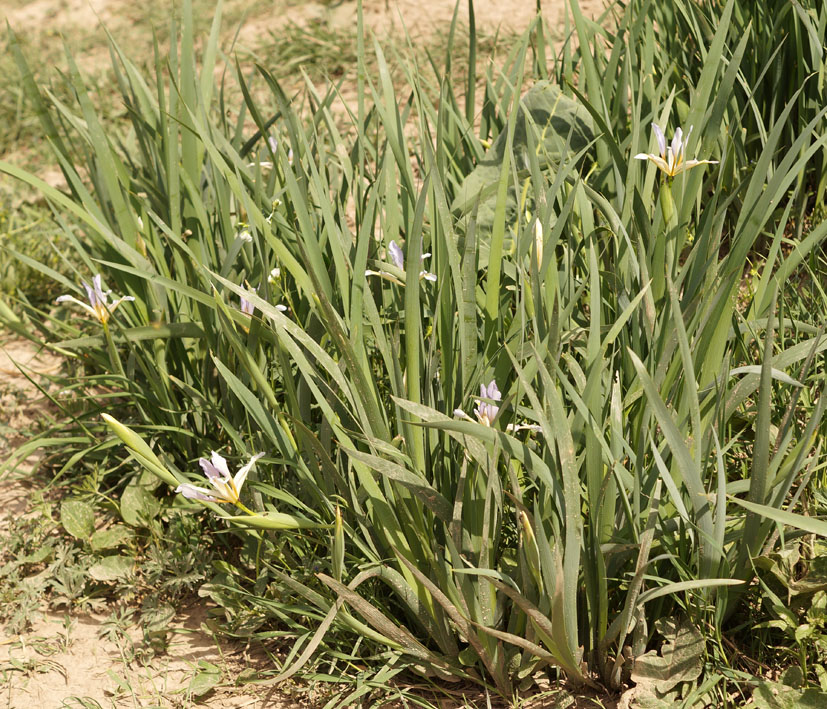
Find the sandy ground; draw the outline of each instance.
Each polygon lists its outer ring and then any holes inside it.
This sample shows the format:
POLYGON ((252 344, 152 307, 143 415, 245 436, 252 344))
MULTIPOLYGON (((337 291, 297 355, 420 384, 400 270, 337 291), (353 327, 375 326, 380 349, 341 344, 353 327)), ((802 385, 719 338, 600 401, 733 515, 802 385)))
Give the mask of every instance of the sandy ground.
MULTIPOLYGON (((145 16, 146 8, 124 0, 9 0, 4 14, 14 29, 43 31, 52 34, 70 35, 72 28, 88 29, 102 24, 113 30, 131 26, 137 16, 145 16)), ((363 10, 366 24, 379 36, 405 29, 414 38, 426 36, 447 27, 454 13, 454 0, 363 0, 363 10)), ((274 0, 270 2, 248 1, 250 12, 240 35, 241 39, 254 37, 268 31, 274 31, 293 23, 300 25, 311 21, 330 20, 333 24, 355 22, 357 7, 355 0, 341 0, 337 2, 322 2, 295 0, 274 0)), ((476 24, 491 31, 499 27, 516 31, 524 30, 536 14, 536 0, 474 0, 476 24)), ((567 0, 542 0, 543 15, 552 27, 560 23, 567 0)), ((580 0, 580 7, 586 17, 597 17, 606 4, 601 0, 580 0)), ((467 25, 468 11, 467 1, 460 0, 459 21, 467 25)), ((149 0, 145 5, 163 7, 168 5, 157 0, 149 0)), ((225 9, 239 1, 225 0, 225 9)))
MULTIPOLYGON (((182 611, 173 625, 167 651, 145 660, 131 659, 128 641, 122 638, 117 642, 101 636, 103 617, 86 614, 73 616, 46 612, 33 621, 31 630, 24 635, 0 638, 0 668, 6 669, 6 681, 0 684, 0 706, 5 698, 9 709, 56 708, 78 700, 94 700, 100 707, 225 707, 233 709, 268 707, 293 707, 301 704, 298 700, 259 687, 255 693, 234 685, 244 667, 261 666, 260 660, 252 663, 241 648, 234 648, 225 642, 220 650, 213 638, 200 629, 202 609, 196 608, 182 611), (220 668, 220 681, 203 701, 190 692, 190 682, 199 669, 199 662, 206 662, 220 668)), ((132 639, 140 644, 140 631, 131 627, 132 639)))
MULTIPOLYGON (((49 402, 38 388, 38 384, 48 390, 49 382, 40 375, 57 375, 61 365, 60 358, 46 351, 38 351, 29 341, 9 336, 4 337, 0 329, 0 465, 5 464, 7 454, 25 440, 29 430, 38 418, 48 414, 49 402)), ((9 495, 14 492, 14 499, 0 498, 0 531, 4 517, 18 513, 20 490, 4 491, 0 485, 0 494, 9 495)), ((31 471, 35 461, 33 457, 19 467, 19 472, 24 473, 31 471)))
MULTIPOLYGON (((123 645, 100 637, 102 618, 90 615, 72 616, 44 612, 32 620, 31 631, 19 636, 7 636, 0 628, 0 705, 15 709, 50 709, 54 707, 219 707, 260 709, 300 706, 299 701, 270 687, 237 687, 234 682, 243 668, 263 662, 246 656, 244 649, 224 642, 219 649, 212 636, 202 631, 203 608, 182 609, 175 621, 168 650, 143 663, 125 658, 123 645), (221 684, 203 700, 192 697, 187 689, 200 660, 221 668, 221 684)), ((0 331, 0 464, 13 446, 21 443, 38 417, 48 414, 48 402, 13 363, 32 373, 56 374, 61 361, 50 353, 38 352, 27 342, 0 331)), ((144 17, 148 6, 162 8, 167 4, 152 0, 140 7, 123 0, 8 0, 0 10, 0 20, 7 19, 16 31, 71 36, 75 30, 108 27, 114 32, 128 30, 139 12, 144 17)), ((446 28, 454 12, 453 0, 364 0, 365 23, 380 37, 405 31, 414 39, 446 28)), ((355 23, 356 3, 351 0, 335 3, 250 1, 250 15, 238 39, 241 44, 266 31, 322 20, 337 24, 355 23)), ((476 25, 490 31, 503 28, 521 32, 535 15, 535 0, 475 0, 476 25)), ((32 488, 25 478, 37 466, 36 458, 31 458, 15 473, 0 480, 0 536, 11 517, 25 514, 32 488)), ((98 47, 76 56, 83 71, 93 70, 109 60, 108 53, 98 47)), ((559 23, 566 0, 543 0, 544 14, 552 28, 559 23)), ((580 0, 585 15, 595 17, 602 11, 603 0, 580 0)), ((467 3, 461 3, 460 20, 467 23, 467 3)))

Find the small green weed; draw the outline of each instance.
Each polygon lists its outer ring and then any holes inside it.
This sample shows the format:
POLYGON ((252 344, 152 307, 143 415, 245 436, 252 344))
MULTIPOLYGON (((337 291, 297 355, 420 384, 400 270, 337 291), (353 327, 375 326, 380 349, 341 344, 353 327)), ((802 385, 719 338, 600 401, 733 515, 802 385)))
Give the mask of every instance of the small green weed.
MULTIPOLYGON (((0 620, 11 634, 23 632, 37 612, 44 608, 64 608, 74 610, 102 610, 113 597, 126 604, 140 604, 139 622, 145 633, 146 648, 161 649, 165 633, 164 629, 175 614, 174 609, 182 599, 190 596, 211 574, 213 558, 191 543, 204 529, 192 516, 171 509, 161 520, 156 506, 152 517, 130 511, 121 514, 132 522, 128 524, 94 513, 94 508, 79 498, 65 500, 58 506, 44 500, 25 515, 13 518, 0 541, 0 620)), ((121 621, 135 611, 126 609, 119 617, 121 621)))

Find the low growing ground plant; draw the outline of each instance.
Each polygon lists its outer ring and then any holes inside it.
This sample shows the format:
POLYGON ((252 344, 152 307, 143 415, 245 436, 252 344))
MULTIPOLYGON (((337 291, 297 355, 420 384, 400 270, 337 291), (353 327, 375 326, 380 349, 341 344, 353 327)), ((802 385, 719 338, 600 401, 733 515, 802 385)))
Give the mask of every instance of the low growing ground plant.
MULTIPOLYGON (((203 53, 197 55, 188 3, 168 57, 159 53, 150 79, 113 43, 115 75, 132 122, 128 135, 109 134, 69 56, 74 103, 50 100, 31 79, 25 84, 69 187, 60 192, 7 162, 0 171, 40 188, 59 221, 68 213, 81 227, 65 230, 80 265, 74 279, 41 265, 75 303, 2 315, 8 326, 71 358, 78 366, 76 389, 103 392, 37 445, 57 447, 66 463, 95 466, 119 494, 157 478, 144 503, 205 520, 238 550, 213 563, 214 577, 199 591, 224 609, 234 632, 283 640, 279 679, 313 672, 323 658, 346 674, 367 663, 373 679, 348 687, 335 700, 350 705, 406 670, 446 683, 463 681, 510 700, 550 675, 580 687, 621 689, 632 678, 640 700, 687 706, 724 703, 730 692, 749 694, 751 677, 728 665, 722 642, 754 611, 757 558, 791 543, 790 529, 823 535, 825 522, 795 512, 813 476, 822 475, 824 328, 794 295, 793 284, 814 263, 827 231, 824 222, 791 240, 791 210, 809 198, 811 163, 825 153, 824 107, 805 115, 795 93, 754 132, 755 97, 736 90, 754 71, 750 32, 731 43, 736 0, 730 0, 696 42, 685 72, 667 52, 652 2, 630 2, 610 28, 588 22, 572 1, 572 39, 555 52, 539 19, 514 46, 504 66, 460 77, 451 72, 451 41, 443 64, 400 55, 408 86, 397 92, 382 48, 357 27, 357 101, 344 104, 335 86, 305 86, 310 110, 300 115, 267 66, 227 67, 246 100, 229 106, 217 74, 220 4, 203 53), (744 263, 765 252, 752 276, 744 263)), ((12 33, 11 46, 24 78, 28 64, 12 33)), ((804 651, 803 684, 819 681, 804 651)), ((476 56, 472 6, 468 55, 476 56)))

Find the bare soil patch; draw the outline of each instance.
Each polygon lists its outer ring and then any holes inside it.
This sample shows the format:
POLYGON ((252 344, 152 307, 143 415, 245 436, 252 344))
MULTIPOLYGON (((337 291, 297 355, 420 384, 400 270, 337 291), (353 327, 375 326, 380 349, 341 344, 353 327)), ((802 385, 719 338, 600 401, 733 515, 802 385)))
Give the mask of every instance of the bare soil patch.
MULTIPOLYGON (((42 417, 48 413, 49 401, 39 388, 48 389, 49 385, 44 376, 58 375, 61 365, 60 358, 45 350, 39 349, 29 341, 18 337, 3 337, 0 330, 0 467, 4 463, 11 450, 23 442, 42 417)), ((0 485, 0 520, 6 515, 15 513, 17 507, 6 497, 11 493, 0 485)), ((33 456, 21 467, 20 472, 30 472, 36 460, 33 456)))
POLYGON ((11 709, 21 709, 61 707, 71 700, 93 700, 103 707, 183 707, 196 706, 221 708, 296 707, 299 701, 283 696, 268 696, 264 688, 245 689, 234 685, 242 670, 262 663, 251 661, 242 648, 234 648, 225 642, 221 648, 212 637, 201 630, 203 612, 197 608, 183 611, 170 629, 171 639, 165 652, 143 659, 131 659, 130 641, 140 642, 139 631, 132 627, 130 636, 111 639, 106 636, 103 616, 48 613, 33 621, 31 630, 23 636, 0 638, 0 671, 6 673, 5 686, 0 685, 11 709), (220 670, 215 676, 218 683, 204 700, 193 692, 193 679, 208 664, 220 670))
MULTIPOLYGON (((148 17, 167 22, 165 9, 169 4, 154 0, 138 5, 127 0, 7 0, 5 16, 15 30, 30 32, 41 32, 69 37, 72 30, 81 29, 87 33, 104 25, 114 31, 133 26, 148 17)), ((344 0, 340 2, 321 2, 298 0, 276 0, 272 2, 228 0, 224 3, 225 14, 232 19, 244 19, 241 39, 252 38, 286 26, 332 18, 333 22, 355 22, 357 7, 355 0, 344 0)), ((445 29, 453 17, 455 5, 452 0, 363 0, 363 13, 366 25, 378 35, 405 30, 414 38, 425 38, 445 29)), ((489 29, 500 27, 521 32, 537 14, 534 0, 474 0, 476 25, 489 29)), ((561 24, 566 0, 546 0, 543 4, 543 15, 552 27, 561 24)), ((597 17, 604 9, 604 0, 579 0, 585 17, 597 17)), ((463 0, 458 11, 459 22, 468 24, 468 7, 463 0)))

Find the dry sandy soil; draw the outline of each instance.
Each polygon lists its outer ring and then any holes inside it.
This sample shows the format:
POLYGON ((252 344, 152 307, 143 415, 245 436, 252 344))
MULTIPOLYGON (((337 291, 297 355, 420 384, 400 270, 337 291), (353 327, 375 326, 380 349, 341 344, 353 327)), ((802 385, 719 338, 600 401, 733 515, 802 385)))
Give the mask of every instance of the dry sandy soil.
MULTIPOLYGON (((70 36, 73 30, 104 25, 113 30, 131 26, 137 16, 146 16, 147 6, 165 7, 169 4, 151 0, 139 7, 124 0, 11 0, 5 6, 11 8, 4 13, 14 29, 20 31, 37 31, 70 36)), ((332 19, 333 23, 355 22, 357 5, 354 0, 323 2, 296 0, 249 0, 245 3, 238 0, 225 0, 225 8, 249 6, 249 14, 241 34, 241 39, 254 37, 266 31, 275 31, 292 23, 301 24, 322 19, 332 19)), ((405 28, 413 38, 426 36, 442 29, 452 20, 455 4, 454 0, 363 0, 364 21, 379 36, 405 28)), ((535 16, 536 0, 474 0, 476 24, 489 30, 500 27, 522 32, 535 16)), ((542 0, 544 18, 553 26, 561 20, 568 0, 542 0)), ((605 5, 604 0, 580 0, 581 9, 586 16, 597 17, 605 5)), ((460 0, 459 21, 467 23, 468 12, 466 0, 460 0)))
MULTIPOLYGON (((148 663, 125 662, 120 645, 100 638, 101 618, 89 615, 71 617, 45 612, 32 619, 31 631, 19 636, 6 636, 0 629, 0 706, 6 700, 8 708, 45 709, 68 706, 115 707, 298 707, 299 702, 268 687, 234 689, 230 686, 240 670, 254 661, 245 657, 243 648, 217 647, 212 636, 201 630, 202 610, 197 607, 180 612, 167 654, 157 655, 148 663), (213 691, 205 702, 188 697, 186 689, 200 660, 220 666, 225 684, 213 691), (82 704, 78 698, 98 702, 82 704)), ((1 13, 18 33, 72 36, 73 32, 108 29, 127 33, 138 15, 145 17, 149 7, 164 17, 166 3, 151 1, 140 6, 124 0, 9 0, 1 13)), ((34 373, 55 374, 61 365, 59 359, 47 353, 39 353, 28 343, 0 330, 0 463, 13 445, 20 443, 33 422, 48 410, 44 398, 13 362, 34 373)), ((455 9, 453 0, 364 0, 365 21, 379 37, 405 30, 415 39, 446 28, 455 9)), ((351 0, 335 3, 297 2, 249 0, 250 14, 238 42, 249 42, 265 31, 277 31, 290 23, 303 24, 321 19, 337 24, 355 23, 356 4, 351 0)), ((501 27, 520 32, 535 14, 535 0, 475 0, 476 25, 491 31, 501 27)), ((0 480, 0 536, 5 532, 9 518, 26 513, 31 488, 25 479, 37 462, 30 459, 15 473, 0 480)), ((80 66, 87 71, 108 60, 108 53, 99 46, 78 56, 80 66)), ((544 15, 552 26, 561 19, 566 0, 543 0, 544 15)), ((585 15, 596 17, 604 6, 602 0, 580 0, 585 15)), ((225 8, 244 6, 240 1, 226 0, 225 8)), ((467 18, 467 4, 462 2, 461 19, 467 18)))
MULTIPOLYGON (((234 648, 223 642, 220 650, 214 639, 200 629, 202 610, 196 608, 181 611, 173 627, 167 651, 143 661, 131 658, 128 646, 124 640, 116 642, 101 636, 103 617, 88 614, 72 616, 50 612, 42 614, 32 622, 31 630, 24 635, 0 639, 0 668, 15 667, 0 686, 0 706, 5 697, 9 709, 55 708, 66 706, 83 706, 79 700, 85 700, 93 707, 183 707, 196 706, 238 709, 245 707, 293 707, 302 705, 298 700, 260 688, 256 693, 232 686, 240 671, 252 664, 241 648, 234 648), (188 688, 200 661, 220 667, 222 682, 202 702, 190 695, 188 688)), ((140 631, 133 629, 133 640, 140 642, 140 631)))

